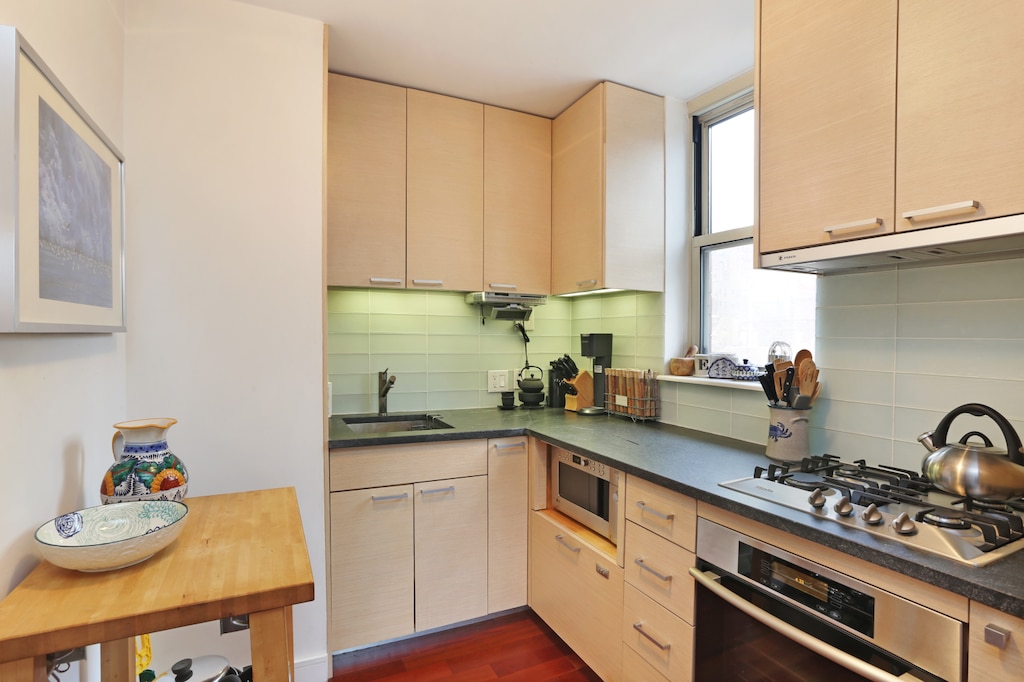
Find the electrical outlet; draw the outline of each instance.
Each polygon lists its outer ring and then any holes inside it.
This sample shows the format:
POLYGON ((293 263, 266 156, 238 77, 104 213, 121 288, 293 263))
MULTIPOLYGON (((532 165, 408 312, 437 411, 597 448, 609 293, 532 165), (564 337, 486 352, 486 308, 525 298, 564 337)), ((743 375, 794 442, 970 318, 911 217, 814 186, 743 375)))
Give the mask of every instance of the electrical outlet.
POLYGON ((508 370, 488 370, 488 376, 487 393, 499 393, 513 390, 510 383, 510 375, 508 370))
POLYGON ((535 331, 535 321, 531 315, 530 319, 524 320, 523 323, 524 329, 527 331, 535 331))

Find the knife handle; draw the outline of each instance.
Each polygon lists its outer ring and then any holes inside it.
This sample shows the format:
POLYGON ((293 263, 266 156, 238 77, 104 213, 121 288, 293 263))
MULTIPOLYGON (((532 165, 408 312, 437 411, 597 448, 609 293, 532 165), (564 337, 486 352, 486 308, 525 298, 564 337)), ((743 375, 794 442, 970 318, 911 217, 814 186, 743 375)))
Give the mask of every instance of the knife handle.
POLYGON ((785 376, 783 390, 781 398, 788 404, 791 406, 790 392, 795 374, 795 368, 791 366, 785 370, 785 376))

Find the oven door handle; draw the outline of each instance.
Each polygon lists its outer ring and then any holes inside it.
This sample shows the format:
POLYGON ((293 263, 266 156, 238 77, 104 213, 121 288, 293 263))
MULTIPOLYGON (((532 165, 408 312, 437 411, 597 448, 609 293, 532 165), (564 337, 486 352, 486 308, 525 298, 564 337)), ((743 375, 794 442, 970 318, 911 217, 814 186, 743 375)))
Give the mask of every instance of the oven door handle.
POLYGON ((719 583, 721 576, 711 571, 702 572, 697 567, 690 567, 689 572, 696 581, 715 595, 776 632, 792 640, 798 644, 870 680, 881 682, 900 682, 901 678, 893 675, 841 650, 831 646, 776 617, 763 611, 719 583))

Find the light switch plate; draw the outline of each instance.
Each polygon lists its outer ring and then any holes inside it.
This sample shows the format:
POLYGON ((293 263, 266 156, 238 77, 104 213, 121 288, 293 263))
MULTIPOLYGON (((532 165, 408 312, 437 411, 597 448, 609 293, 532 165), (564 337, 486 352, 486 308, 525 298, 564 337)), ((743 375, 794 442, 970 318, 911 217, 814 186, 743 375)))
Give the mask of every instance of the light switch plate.
POLYGON ((488 370, 488 376, 487 393, 500 393, 514 390, 511 385, 509 370, 488 370))

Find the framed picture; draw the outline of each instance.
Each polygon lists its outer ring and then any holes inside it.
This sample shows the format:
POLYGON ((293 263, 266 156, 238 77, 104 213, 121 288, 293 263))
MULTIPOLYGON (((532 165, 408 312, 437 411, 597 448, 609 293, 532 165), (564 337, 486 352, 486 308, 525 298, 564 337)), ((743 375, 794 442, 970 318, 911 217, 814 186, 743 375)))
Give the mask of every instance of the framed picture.
POLYGON ((0 332, 116 332, 125 330, 124 184, 122 155, 13 27, 0 27, 0 332))

